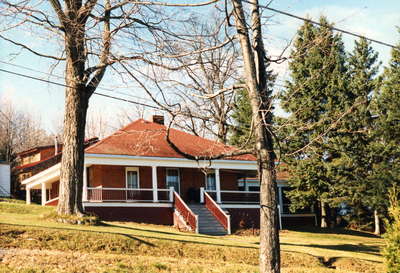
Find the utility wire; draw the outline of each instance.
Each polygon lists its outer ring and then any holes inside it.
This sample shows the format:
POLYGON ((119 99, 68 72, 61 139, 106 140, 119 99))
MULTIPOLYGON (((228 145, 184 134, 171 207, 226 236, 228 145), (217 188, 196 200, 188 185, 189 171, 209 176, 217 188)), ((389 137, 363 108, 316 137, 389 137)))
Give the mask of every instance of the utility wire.
MULTIPOLYGON (((2 72, 14 75, 21 77, 27 78, 38 81, 45 82, 51 84, 57 85, 63 87, 72 88, 74 88, 65 84, 52 81, 43 79, 36 77, 23 74, 3 69, 0 68, 0 72, 2 72)), ((100 96, 105 97, 112 99, 126 102, 143 106, 159 110, 165 110, 159 107, 135 101, 114 96, 105 94, 104 93, 94 92, 93 94, 100 96)))
MULTIPOLYGON (((167 110, 160 107, 155 106, 144 103, 138 102, 131 100, 118 97, 102 93, 96 92, 92 93, 95 95, 104 97, 112 99, 129 103, 147 107, 158 110, 163 111, 167 111, 167 110)), ((48 80, 43 79, 36 77, 7 70, 3 69, 0 68, 0 72, 2 72, 34 80, 56 85, 63 87, 71 88, 75 88, 65 84, 48 80)), ((195 116, 192 117, 204 120, 204 118, 193 115, 195 116)), ((207 120, 209 121, 209 117, 207 120)))
MULTIPOLYGON (((64 77, 56 74, 45 72, 38 70, 34 69, 30 67, 25 66, 4 61, 0 60, 0 63, 16 67, 30 71, 32 71, 46 75, 48 75, 48 76, 60 79, 64 79, 64 77)), ((113 89, 105 87, 100 86, 96 88, 99 89, 106 91, 114 92, 137 99, 144 100, 148 100, 148 99, 130 94, 113 89)))
MULTIPOLYGON (((325 25, 313 20, 303 17, 284 11, 269 7, 268 5, 257 5, 261 8, 262 8, 287 16, 300 20, 324 27, 352 36, 360 38, 363 38, 369 41, 389 47, 395 49, 400 49, 399 46, 396 46, 387 42, 382 41, 364 36, 350 31, 338 28, 333 26, 325 25)), ((243 0, 243 2, 249 3, 250 4, 254 4, 247 0, 243 0)))

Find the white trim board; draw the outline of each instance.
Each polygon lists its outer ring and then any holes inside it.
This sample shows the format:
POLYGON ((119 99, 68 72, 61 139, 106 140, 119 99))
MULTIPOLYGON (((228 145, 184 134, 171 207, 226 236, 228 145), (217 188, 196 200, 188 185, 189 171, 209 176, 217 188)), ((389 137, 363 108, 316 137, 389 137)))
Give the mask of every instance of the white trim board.
POLYGON ((84 207, 171 207, 172 209, 173 205, 172 203, 128 203, 116 202, 104 203, 98 202, 100 203, 92 202, 84 202, 82 203, 84 207))
POLYGON ((85 164, 113 165, 128 166, 159 166, 166 167, 189 168, 211 168, 228 169, 251 170, 257 170, 257 165, 256 161, 230 160, 217 160, 207 161, 203 160, 198 162, 197 161, 181 158, 148 157, 140 156, 117 155, 97 154, 85 154, 85 164))
POLYGON ((21 184, 26 185, 26 187, 31 188, 32 188, 43 183, 47 183, 54 182, 58 180, 60 175, 60 167, 61 163, 59 163, 41 172, 37 173, 37 174, 22 181, 21 184))
POLYGON ((259 210, 260 206, 261 205, 255 204, 220 204, 219 206, 224 209, 227 208, 239 208, 243 209, 252 208, 258 208, 259 210))
POLYGON ((315 214, 281 214, 281 217, 314 217, 317 215, 315 214))

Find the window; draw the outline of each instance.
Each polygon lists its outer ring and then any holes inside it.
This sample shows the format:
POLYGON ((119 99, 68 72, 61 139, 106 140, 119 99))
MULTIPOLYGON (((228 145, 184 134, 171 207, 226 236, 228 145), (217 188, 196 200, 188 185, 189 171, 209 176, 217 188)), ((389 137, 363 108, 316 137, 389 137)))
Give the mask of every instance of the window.
POLYGON ((130 167, 126 168, 126 187, 129 188, 138 189, 139 187, 139 169, 135 167, 130 167))
POLYGON ((212 191, 216 190, 216 184, 215 173, 208 173, 206 177, 206 190, 212 190, 212 191))
POLYGON ((180 184, 179 173, 179 169, 167 169, 166 172, 166 186, 169 190, 170 187, 173 187, 175 191, 179 194, 180 190, 180 184))

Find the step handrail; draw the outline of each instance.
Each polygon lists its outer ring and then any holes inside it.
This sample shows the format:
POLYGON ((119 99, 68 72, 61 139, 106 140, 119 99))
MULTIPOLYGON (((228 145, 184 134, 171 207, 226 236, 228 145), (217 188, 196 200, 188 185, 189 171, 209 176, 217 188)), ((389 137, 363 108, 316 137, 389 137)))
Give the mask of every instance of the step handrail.
POLYGON ((214 216, 221 224, 227 231, 228 234, 231 234, 231 230, 230 215, 224 212, 220 206, 216 203, 206 191, 204 191, 204 200, 205 206, 214 216))
POLYGON ((184 219, 185 221, 195 233, 198 233, 199 231, 198 219, 198 215, 194 214, 193 212, 187 205, 175 190, 174 193, 174 197, 173 201, 174 207, 178 212, 184 219))

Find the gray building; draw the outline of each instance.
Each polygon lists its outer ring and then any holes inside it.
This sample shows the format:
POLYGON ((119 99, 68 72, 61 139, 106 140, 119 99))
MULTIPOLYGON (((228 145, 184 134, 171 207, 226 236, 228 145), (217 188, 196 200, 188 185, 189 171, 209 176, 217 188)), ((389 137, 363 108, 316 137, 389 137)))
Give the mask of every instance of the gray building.
POLYGON ((10 186, 11 180, 10 167, 10 163, 6 162, 0 162, 0 197, 10 197, 10 193, 11 191, 10 186))

